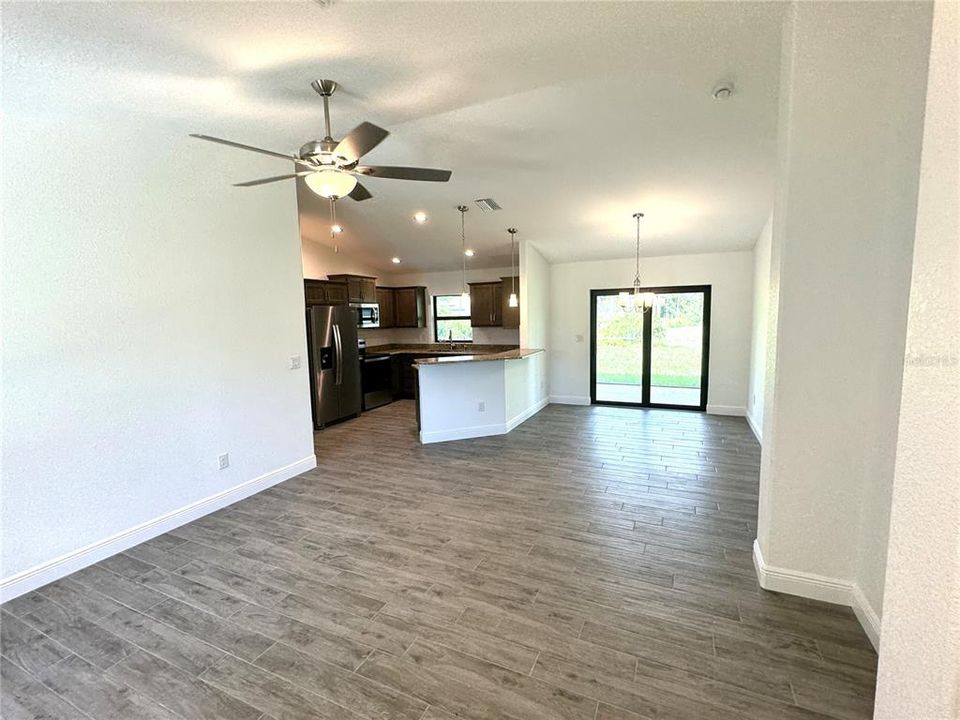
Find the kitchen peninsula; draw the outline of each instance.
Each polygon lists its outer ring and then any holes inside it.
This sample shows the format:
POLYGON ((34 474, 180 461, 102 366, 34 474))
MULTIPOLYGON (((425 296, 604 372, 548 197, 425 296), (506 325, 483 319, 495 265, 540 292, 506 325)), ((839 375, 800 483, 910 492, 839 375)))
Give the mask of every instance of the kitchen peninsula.
POLYGON ((413 366, 417 374, 417 412, 420 442, 424 444, 453 440, 506 434, 540 410, 546 403, 537 386, 537 376, 529 366, 529 358, 544 350, 513 347, 496 351, 463 353, 418 358, 413 366))

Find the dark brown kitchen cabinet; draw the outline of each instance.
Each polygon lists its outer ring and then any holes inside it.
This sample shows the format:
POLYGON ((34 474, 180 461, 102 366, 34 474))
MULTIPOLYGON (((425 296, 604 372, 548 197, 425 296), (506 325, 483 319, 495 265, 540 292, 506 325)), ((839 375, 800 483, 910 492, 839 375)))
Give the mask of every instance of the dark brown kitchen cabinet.
POLYGON ((312 279, 304 279, 305 305, 332 304, 348 304, 348 288, 346 283, 312 279))
POLYGON ((502 325, 502 281, 494 282, 470 283, 471 321, 471 327, 493 327, 502 325))
POLYGON ((394 292, 395 320, 395 327, 408 328, 420 328, 425 327, 426 321, 425 311, 426 307, 426 288, 421 286, 391 288, 394 292))
POLYGON ((395 293, 394 288, 376 287, 376 301, 379 305, 380 324, 380 328, 391 328, 396 327, 395 293))
POLYGON ((519 299, 520 281, 519 277, 503 277, 501 280, 501 294, 502 298, 501 309, 502 327, 507 328, 519 328, 520 324, 520 311, 519 304, 515 307, 509 307, 509 299, 511 292, 516 292, 519 299))
POLYGON ((353 275, 349 274, 329 275, 329 280, 346 283, 348 292, 348 301, 352 303, 372 303, 376 302, 376 278, 367 276, 353 275))

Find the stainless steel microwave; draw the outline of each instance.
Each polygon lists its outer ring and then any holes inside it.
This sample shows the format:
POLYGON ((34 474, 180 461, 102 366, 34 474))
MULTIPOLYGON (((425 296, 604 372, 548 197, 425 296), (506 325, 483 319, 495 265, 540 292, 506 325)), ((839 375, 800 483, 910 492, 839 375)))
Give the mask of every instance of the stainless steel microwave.
POLYGON ((380 312, 378 303, 355 303, 350 305, 358 310, 358 328, 378 328, 380 325, 380 312))

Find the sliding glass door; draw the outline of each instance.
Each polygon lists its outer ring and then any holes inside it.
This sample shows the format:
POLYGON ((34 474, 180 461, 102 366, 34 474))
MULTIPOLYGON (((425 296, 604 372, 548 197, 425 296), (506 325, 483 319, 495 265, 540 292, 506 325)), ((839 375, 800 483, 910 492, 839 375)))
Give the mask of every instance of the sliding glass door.
POLYGON ((654 294, 654 307, 642 312, 634 309, 631 289, 591 290, 591 399, 593 403, 706 410, 707 393, 710 307, 710 286, 682 286, 643 289, 654 294), (629 293, 627 301, 621 293, 629 293))

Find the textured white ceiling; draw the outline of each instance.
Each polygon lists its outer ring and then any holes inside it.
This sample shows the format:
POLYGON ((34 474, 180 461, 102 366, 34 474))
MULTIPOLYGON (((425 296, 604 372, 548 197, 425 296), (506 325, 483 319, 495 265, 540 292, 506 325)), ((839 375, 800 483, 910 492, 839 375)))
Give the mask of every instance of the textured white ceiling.
MULTIPOLYGON (((408 271, 459 268, 459 203, 468 202, 467 233, 477 266, 504 265, 510 240, 504 229, 513 224, 553 262, 630 256, 633 252, 633 211, 645 211, 644 254, 653 255, 751 248, 772 204, 781 3, 708 2, 554 3, 335 3, 330 8, 308 1, 286 3, 20 3, 4 6, 5 67, 27 66, 34 81, 17 86, 13 102, 50 103, 50 112, 150 116, 168 124, 172 133, 200 132, 287 152, 322 135, 322 106, 308 84, 316 77, 335 78, 344 88, 332 99, 333 131, 336 138, 364 119, 386 127, 393 134, 365 158, 365 162, 450 168, 454 179, 446 184, 366 179, 373 200, 338 204, 338 215, 347 229, 340 246, 377 267, 390 268, 390 256, 401 255, 408 271), (721 79, 735 81, 738 91, 726 102, 713 101, 710 89, 721 79), (504 210, 483 214, 471 201, 493 196, 504 210), (415 226, 409 218, 416 209, 430 213, 428 225, 415 226)), ((248 175, 213 174, 225 193, 257 194, 258 188, 232 188, 231 183, 287 171, 285 163, 250 154, 248 175)), ((194 150, 216 164, 234 150, 197 141, 194 150)))

